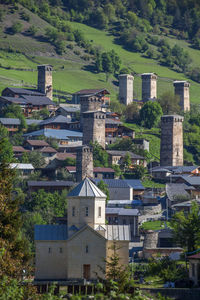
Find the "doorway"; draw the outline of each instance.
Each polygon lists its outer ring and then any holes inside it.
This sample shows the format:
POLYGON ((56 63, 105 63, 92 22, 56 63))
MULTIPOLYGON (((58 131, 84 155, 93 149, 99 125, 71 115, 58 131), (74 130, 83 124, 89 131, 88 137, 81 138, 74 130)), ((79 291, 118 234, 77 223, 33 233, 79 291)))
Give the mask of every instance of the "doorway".
POLYGON ((84 264, 83 267, 83 276, 86 280, 90 279, 90 265, 88 264, 84 264))

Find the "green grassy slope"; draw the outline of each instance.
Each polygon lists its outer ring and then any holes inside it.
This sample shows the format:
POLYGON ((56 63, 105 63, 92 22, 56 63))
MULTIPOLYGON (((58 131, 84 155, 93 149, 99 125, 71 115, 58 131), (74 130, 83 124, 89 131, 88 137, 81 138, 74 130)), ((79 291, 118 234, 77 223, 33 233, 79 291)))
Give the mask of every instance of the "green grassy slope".
MULTIPOLYGON (((19 86, 36 85, 37 81, 37 64, 50 63, 54 66, 53 80, 54 90, 62 90, 71 93, 83 88, 92 88, 105 87, 110 90, 112 99, 117 98, 118 88, 115 84, 116 80, 112 75, 106 83, 105 73, 98 74, 90 72, 88 66, 91 66, 92 61, 87 62, 80 58, 80 56, 75 54, 73 50, 66 48, 66 53, 62 56, 57 55, 53 46, 46 42, 41 36, 44 35, 45 28, 50 26, 47 22, 20 6, 18 11, 11 13, 6 5, 7 14, 2 25, 2 30, 0 33, 0 49, 6 49, 10 48, 23 52, 26 56, 22 54, 10 53, 0 50, 0 91, 7 86, 19 86), (19 34, 11 35, 7 33, 7 29, 16 21, 20 21, 23 25, 23 32, 19 34), (40 29, 34 38, 30 37, 26 33, 27 28, 34 23, 40 29), (20 20, 20 12, 23 8, 30 16, 30 22, 20 20), (6 69, 4 68, 15 68, 32 69, 33 71, 6 69)), ((158 97, 165 91, 169 90, 173 91, 173 80, 187 80, 184 74, 175 72, 164 66, 160 66, 156 60, 144 58, 141 54, 127 51, 120 45, 114 44, 114 37, 108 33, 76 22, 71 22, 71 26, 75 29, 79 29, 84 32, 85 36, 88 40, 92 41, 93 45, 107 51, 113 49, 117 52, 121 59, 124 66, 128 66, 133 71, 137 73, 134 82, 134 98, 141 99, 141 79, 139 75, 144 72, 154 72, 158 74, 158 97)), ((182 46, 188 50, 193 60, 194 65, 199 66, 200 51, 190 48, 186 42, 168 38, 171 44, 176 43, 182 46)), ((200 84, 191 81, 191 101, 196 103, 200 102, 200 84)), ((74 49, 78 49, 84 55, 84 50, 75 46, 74 49)))

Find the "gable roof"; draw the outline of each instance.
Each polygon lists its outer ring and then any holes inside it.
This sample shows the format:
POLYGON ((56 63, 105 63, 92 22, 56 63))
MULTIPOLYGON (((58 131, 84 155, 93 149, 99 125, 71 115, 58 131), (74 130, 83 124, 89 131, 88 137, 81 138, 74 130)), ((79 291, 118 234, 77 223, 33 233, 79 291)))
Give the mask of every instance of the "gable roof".
POLYGON ((19 104, 24 105, 27 103, 25 99, 21 97, 14 97, 0 96, 0 100, 2 99, 7 101, 7 102, 19 104))
POLYGON ((62 109, 67 112, 72 113, 74 113, 80 111, 80 105, 79 107, 65 106, 61 104, 60 103, 60 107, 56 110, 56 112, 62 109))
POLYGON ((61 160, 62 161, 67 159, 68 158, 76 159, 76 153, 72 153, 64 152, 65 153, 61 152, 57 152, 56 157, 57 160, 61 160))
POLYGON ((13 146, 13 152, 28 152, 30 151, 25 149, 21 146, 13 146))
POLYGON ((133 153, 133 152, 128 151, 112 150, 107 150, 107 153, 112 156, 120 156, 125 157, 125 156, 127 153, 131 155, 129 156, 133 159, 143 159, 145 158, 141 156, 133 153))
POLYGON ((106 198, 107 196, 93 183, 90 179, 86 177, 86 178, 79 183, 68 195, 68 197, 89 197, 102 198, 106 198))
POLYGON ((34 168, 32 164, 26 163, 10 163, 10 168, 13 169, 26 170, 30 169, 28 170, 34 170, 34 168))
POLYGON ((28 181, 27 183, 28 187, 42 187, 40 188, 45 187, 70 187, 75 185, 76 183, 72 181, 61 181, 57 180, 59 181, 28 181))
POLYGON ((0 118, 0 123, 4 125, 20 125, 21 123, 19 119, 17 118, 0 118))
POLYGON ((185 190, 189 187, 186 184, 182 183, 167 183, 166 186, 166 192, 167 196, 170 201, 175 201, 177 196, 182 196, 187 197, 189 198, 190 196, 188 192, 185 190))
POLYGON ((106 214, 116 214, 120 216, 138 216, 139 214, 139 210, 137 209, 133 209, 117 208, 108 208, 107 206, 106 210, 106 214))
POLYGON ((50 145, 46 142, 47 141, 42 140, 27 140, 26 142, 32 146, 40 146, 43 147, 41 146, 46 147, 50 145))
POLYGON ((104 88, 102 89, 85 89, 78 91, 73 94, 77 95, 75 94, 82 95, 90 95, 94 94, 94 95, 98 93, 100 93, 104 91, 106 91, 106 94, 110 94, 108 90, 104 88))
POLYGON ((161 172, 166 171, 171 172, 175 174, 189 173, 197 169, 198 168, 200 167, 198 166, 193 165, 191 166, 163 166, 165 167, 159 166, 155 167, 150 170, 153 172, 161 172))
POLYGON ((71 123, 72 121, 72 119, 61 115, 57 115, 57 116, 52 117, 44 120, 40 122, 41 127, 43 125, 44 125, 56 123, 71 123))
POLYGON ((30 89, 17 88, 11 87, 7 87, 5 90, 7 89, 13 92, 14 93, 24 95, 33 95, 40 96, 44 96, 45 94, 40 92, 36 90, 30 89))
POLYGON ((132 188, 136 190, 143 190, 145 189, 142 184, 141 181, 136 179, 137 180, 132 179, 128 180, 129 179, 91 179, 96 183, 94 184, 98 184, 99 181, 102 180, 108 185, 108 188, 132 188))
POLYGON ((105 238, 108 240, 115 240, 120 241, 118 240, 125 241, 130 241, 130 226, 128 225, 105 225, 106 230, 105 233, 105 238))
POLYGON ((51 137, 60 140, 69 140, 70 136, 72 138, 77 138, 82 139, 83 133, 79 131, 66 130, 62 129, 63 130, 56 129, 52 129, 47 128, 43 129, 24 134, 23 136, 27 137, 38 136, 44 135, 46 137, 51 137))
POLYGON ((34 105, 40 105, 38 106, 47 105, 55 105, 53 101, 51 101, 48 97, 44 96, 35 96, 23 95, 22 97, 25 99, 27 103, 34 105))
POLYGON ((34 239, 37 240, 56 240, 54 241, 63 240, 67 240, 68 236, 67 227, 66 225, 35 225, 34 228, 34 239))

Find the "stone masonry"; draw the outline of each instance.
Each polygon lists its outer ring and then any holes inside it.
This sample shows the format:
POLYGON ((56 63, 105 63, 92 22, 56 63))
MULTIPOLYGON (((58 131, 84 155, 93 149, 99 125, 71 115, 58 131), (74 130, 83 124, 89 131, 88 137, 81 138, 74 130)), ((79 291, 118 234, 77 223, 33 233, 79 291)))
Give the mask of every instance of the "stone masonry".
POLYGON ((122 104, 127 105, 131 104, 133 101, 133 83, 134 77, 132 75, 126 74, 122 74, 120 75, 119 76, 119 99, 122 104))
POLYGON ((157 97, 157 75, 156 75, 153 73, 144 73, 141 75, 142 79, 142 99, 143 101, 147 101, 151 99, 156 99, 157 97))
POLYGON ((87 111, 101 111, 102 101, 100 97, 95 95, 87 95, 89 96, 84 96, 80 97, 80 121, 81 127, 82 129, 83 121, 83 113, 87 111))
POLYGON ((161 138, 160 159, 160 165, 163 166, 182 166, 183 164, 183 130, 182 126, 184 118, 182 116, 176 115, 163 115, 161 119, 161 138))
POLYGON ((184 112, 189 111, 190 111, 190 100, 189 89, 190 85, 189 82, 185 81, 174 81, 174 91, 176 96, 177 94, 180 98, 180 106, 181 108, 184 112))
POLYGON ((106 116, 104 112, 100 111, 87 111, 82 114, 83 122, 82 127, 83 125, 83 144, 89 145, 91 141, 93 144, 95 141, 98 142, 105 150, 105 120, 106 116))
POLYGON ((92 178, 93 176, 93 152, 91 147, 85 145, 83 146, 82 146, 77 149, 76 166, 76 181, 79 182, 83 180, 86 176, 92 178))
POLYGON ((52 76, 52 69, 53 69, 51 65, 39 65, 38 68, 38 92, 39 90, 42 94, 43 93, 52 100, 53 96, 52 76))

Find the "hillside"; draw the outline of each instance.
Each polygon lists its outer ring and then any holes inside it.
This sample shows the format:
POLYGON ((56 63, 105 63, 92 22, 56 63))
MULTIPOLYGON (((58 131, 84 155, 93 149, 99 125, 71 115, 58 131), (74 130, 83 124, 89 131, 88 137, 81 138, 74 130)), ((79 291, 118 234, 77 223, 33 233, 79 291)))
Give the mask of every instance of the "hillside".
MULTIPOLYGON (((71 93, 83 88, 101 87, 105 87, 109 89, 111 93, 112 99, 116 99, 118 90, 116 79, 112 74, 109 78, 107 83, 105 73, 97 73, 93 71, 94 56, 87 54, 89 60, 85 59, 86 52, 83 48, 78 46, 74 41, 66 41, 66 46, 73 45, 65 48, 65 52, 61 56, 57 53, 54 45, 45 38, 45 28, 52 26, 37 15, 18 4, 17 9, 13 9, 13 6, 1 5, 0 9, 4 11, 1 24, 0 43, 1 47, 0 54, 0 91, 7 86, 34 86, 37 82, 36 78, 37 76, 36 69, 38 64, 48 63, 53 65, 54 69, 53 80, 55 95, 59 90, 71 93), (21 32, 14 34, 10 34, 9 29, 15 22, 19 22, 23 25, 21 32), (32 37, 28 32, 28 28, 33 25, 37 25, 38 32, 32 37), (22 12, 30 16, 28 22, 22 18, 22 12)), ((120 56, 122 63, 122 67, 128 67, 130 71, 135 72, 134 89, 134 98, 141 98, 141 81, 139 74, 146 72, 154 72, 158 74, 158 97, 166 90, 173 90, 172 83, 174 79, 185 80, 189 80, 183 73, 176 72, 165 66, 160 65, 156 59, 152 59, 146 58, 144 54, 131 52, 125 49, 115 41, 115 36, 106 31, 93 28, 89 26, 75 22, 67 22, 74 30, 78 29, 84 33, 84 37, 91 42, 92 45, 102 51, 108 51, 112 49, 120 56)), ((192 65, 198 66, 200 55, 200 51, 195 49, 191 48, 188 42, 182 40, 178 40, 171 36, 167 38, 172 46, 175 43, 186 49, 192 58, 192 65)), ((200 84, 189 79, 191 85, 191 100, 194 104, 199 102, 200 84)))

